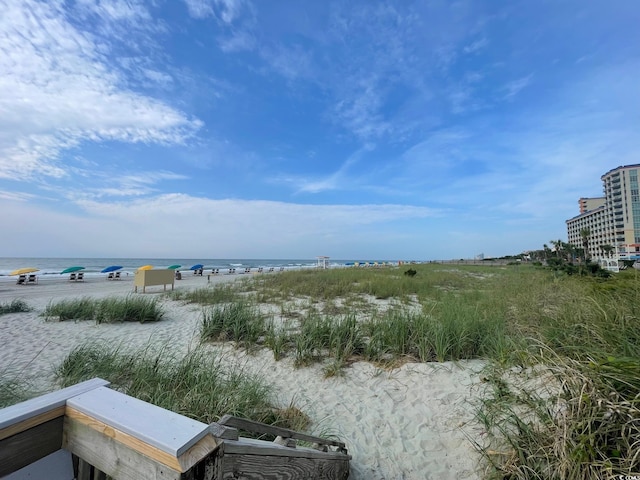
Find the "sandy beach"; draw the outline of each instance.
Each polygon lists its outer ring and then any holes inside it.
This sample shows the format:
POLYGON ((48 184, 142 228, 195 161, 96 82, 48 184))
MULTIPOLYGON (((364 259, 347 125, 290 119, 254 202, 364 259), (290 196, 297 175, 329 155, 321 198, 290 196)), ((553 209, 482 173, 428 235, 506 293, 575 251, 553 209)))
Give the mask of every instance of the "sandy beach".
MULTIPOLYGON (((430 364, 409 363, 392 370, 384 370, 365 362, 357 362, 345 370, 344 376, 324 379, 320 365, 295 369, 292 361, 286 358, 275 363, 271 351, 264 350, 249 354, 226 345, 211 347, 223 351, 225 361, 259 374, 276 388, 278 402, 285 406, 293 403, 311 417, 313 432, 337 435, 345 443, 352 457, 350 478, 358 480, 383 479, 480 479, 479 457, 470 439, 481 439, 482 431, 473 421, 475 406, 483 387, 479 375, 484 363, 477 361, 430 364)), ((37 285, 15 285, 15 277, 0 277, 0 304, 20 298, 33 308, 32 312, 0 315, 0 373, 28 377, 38 388, 53 389, 52 369, 77 345, 89 341, 103 341, 129 348, 141 347, 151 343, 168 345, 177 352, 185 352, 198 344, 197 334, 201 318, 201 307, 170 300, 162 295, 162 287, 150 287, 145 295, 161 299, 166 313, 162 321, 155 323, 96 324, 92 322, 46 322, 40 315, 49 302, 84 296, 98 298, 133 293, 133 275, 117 281, 107 281, 103 276, 87 277, 84 282, 69 282, 67 276, 41 276, 37 285)), ((176 285, 176 289, 191 289, 205 286, 209 282, 237 281, 245 275, 196 276, 188 272, 176 285)))

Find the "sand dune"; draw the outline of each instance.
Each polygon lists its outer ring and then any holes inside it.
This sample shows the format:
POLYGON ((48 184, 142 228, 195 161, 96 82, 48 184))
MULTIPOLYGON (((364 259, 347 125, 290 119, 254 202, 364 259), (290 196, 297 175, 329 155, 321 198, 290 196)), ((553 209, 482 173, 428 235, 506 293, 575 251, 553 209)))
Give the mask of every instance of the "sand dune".
MULTIPOLYGON (((261 375, 276 388, 278 401, 284 406, 294 403, 312 418, 314 433, 334 434, 344 441, 353 456, 351 478, 358 480, 383 479, 477 479, 479 457, 468 438, 479 438, 482 432, 473 422, 474 404, 482 389, 479 372, 484 364, 479 361, 433 364, 408 363, 399 368, 387 371, 364 362, 357 362, 344 371, 344 376, 324 379, 319 365, 296 369, 289 358, 275 363, 271 352, 264 350, 250 355, 227 345, 219 348, 225 361, 261 375)), ((163 321, 152 324, 125 323, 96 325, 92 322, 46 322, 39 315, 50 301, 87 296, 100 298, 113 295, 125 295, 133 291, 132 277, 110 282, 101 277, 90 277, 83 283, 68 282, 65 277, 41 277, 37 285, 18 286, 11 277, 0 278, 0 304, 21 298, 34 308, 32 312, 0 315, 0 371, 30 377, 38 388, 52 389, 52 369, 77 345, 89 340, 102 341, 133 348, 153 343, 167 345, 181 353, 197 345, 197 332, 200 320, 200 307, 171 301, 159 295, 161 287, 151 287, 145 295, 162 297, 167 316, 163 321)), ((207 285, 208 278, 186 275, 175 285, 179 290, 207 285)), ((212 282, 234 281, 242 276, 222 275, 210 278, 212 282)))

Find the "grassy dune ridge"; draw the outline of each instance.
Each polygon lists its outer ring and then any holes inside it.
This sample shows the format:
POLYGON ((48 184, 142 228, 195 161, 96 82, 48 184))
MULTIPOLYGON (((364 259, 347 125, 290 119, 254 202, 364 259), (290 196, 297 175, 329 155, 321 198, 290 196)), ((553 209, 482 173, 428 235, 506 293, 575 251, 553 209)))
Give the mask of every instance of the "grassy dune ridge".
MULTIPOLYGON (((486 391, 478 406, 477 417, 484 430, 481 438, 470 439, 485 457, 487 478, 516 479, 599 479, 640 474, 640 280, 638 270, 626 270, 608 279, 572 276, 529 265, 495 266, 460 266, 429 264, 411 266, 416 276, 403 275, 409 266, 400 267, 309 270, 249 276, 241 281, 168 294, 168 299, 202 305, 201 342, 231 342, 243 349, 269 348, 277 360, 289 356, 298 367, 320 362, 326 376, 341 375, 351 362, 364 360, 389 368, 408 361, 427 362, 480 358, 488 360, 484 376, 486 391)), ((280 423, 302 427, 308 419, 292 405, 282 417, 270 403, 269 388, 252 377, 244 387, 244 372, 224 372, 210 350, 198 350, 183 359, 149 352, 133 353, 95 345, 78 347, 57 370, 63 385, 99 375, 131 394, 173 410, 208 421, 224 413, 233 413, 262 421, 280 423), (238 386, 237 406, 216 399, 216 390, 238 386)), ((83 312, 85 307, 81 299, 74 307, 83 312)), ((118 309, 105 303, 107 312, 118 309)))
MULTIPOLYGON (((617 475, 639 475, 640 467, 640 279, 637 270, 624 271, 608 280, 570 276, 526 265, 504 267, 413 265, 415 277, 403 276, 403 268, 287 272, 284 276, 259 276, 236 287, 238 296, 203 313, 202 341, 219 341, 221 332, 240 347, 253 348, 257 343, 273 350, 275 360, 293 354, 297 365, 324 361, 325 375, 339 375, 352 360, 365 360, 391 365, 404 361, 438 361, 480 358, 489 360, 486 375, 487 393, 478 409, 478 421, 485 426, 485 437, 473 440, 486 459, 487 478, 533 478, 593 479, 612 478, 617 475), (226 314, 241 304, 245 315, 238 329, 238 318, 226 314), (217 318, 214 331, 204 328, 212 317, 217 318)), ((208 296, 205 290, 196 293, 199 298, 208 296)))

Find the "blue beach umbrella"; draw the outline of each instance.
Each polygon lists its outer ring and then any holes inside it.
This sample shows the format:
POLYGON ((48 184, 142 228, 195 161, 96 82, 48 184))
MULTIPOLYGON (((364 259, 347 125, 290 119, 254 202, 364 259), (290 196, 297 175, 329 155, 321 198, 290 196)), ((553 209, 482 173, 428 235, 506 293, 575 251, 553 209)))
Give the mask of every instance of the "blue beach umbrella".
POLYGON ((112 265, 114 266, 109 266, 105 268, 100 272, 102 273, 106 273, 113 272, 115 271, 123 268, 122 266, 112 265))
POLYGON ((85 267, 81 266, 71 266, 73 267, 69 267, 64 270, 59 273, 61 274, 65 274, 79 271, 85 269, 85 267))
POLYGON ((204 268, 203 264, 195 264, 189 269, 192 270, 199 270, 204 268))

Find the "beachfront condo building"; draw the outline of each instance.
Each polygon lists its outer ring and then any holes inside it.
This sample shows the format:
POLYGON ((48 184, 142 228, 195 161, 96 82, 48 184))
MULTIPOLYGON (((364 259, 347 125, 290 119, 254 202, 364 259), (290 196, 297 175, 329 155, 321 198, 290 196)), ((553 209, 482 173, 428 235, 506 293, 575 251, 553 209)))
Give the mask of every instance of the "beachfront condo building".
POLYGON ((640 164, 617 167, 602 175, 604 197, 586 198, 579 199, 580 214, 566 221, 568 234, 568 243, 581 248, 584 244, 584 237, 588 242, 588 253, 591 258, 598 261, 606 268, 616 269, 620 260, 640 260, 640 199, 638 177, 640 170, 640 164))

